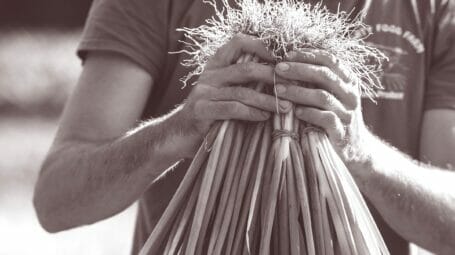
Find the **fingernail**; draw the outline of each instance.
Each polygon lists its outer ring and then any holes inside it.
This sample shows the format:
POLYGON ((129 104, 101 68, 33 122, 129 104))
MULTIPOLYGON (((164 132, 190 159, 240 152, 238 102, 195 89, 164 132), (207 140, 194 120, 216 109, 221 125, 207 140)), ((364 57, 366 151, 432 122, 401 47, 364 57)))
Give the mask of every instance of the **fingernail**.
POLYGON ((279 63, 277 66, 280 71, 285 72, 289 70, 290 68, 289 64, 285 63, 279 63))
POLYGON ((291 106, 290 102, 286 101, 280 101, 280 103, 279 103, 281 108, 284 109, 286 109, 290 107, 291 106))
POLYGON ((276 88, 277 95, 278 94, 282 94, 286 92, 286 87, 283 85, 280 84, 276 85, 275 89, 276 88))

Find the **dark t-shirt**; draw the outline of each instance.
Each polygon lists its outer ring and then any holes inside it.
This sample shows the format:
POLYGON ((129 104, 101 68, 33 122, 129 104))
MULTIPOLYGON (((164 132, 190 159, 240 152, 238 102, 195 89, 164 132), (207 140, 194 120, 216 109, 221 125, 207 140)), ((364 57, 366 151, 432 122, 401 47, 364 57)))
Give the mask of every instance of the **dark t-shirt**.
MULTIPOLYGON (((366 15, 365 22, 371 27, 367 30, 373 34, 366 40, 383 50, 391 60, 385 65, 385 74, 382 81, 384 89, 379 91, 376 105, 368 100, 362 102, 364 118, 372 132, 414 158, 418 158, 420 128, 424 110, 440 108, 455 109, 455 1, 447 0, 366 0, 360 7, 366 15)), ((182 43, 177 41, 184 39, 182 33, 176 32, 176 28, 198 26, 214 13, 212 7, 199 0, 95 0, 88 19, 78 53, 83 59, 88 51, 111 51, 124 55, 139 64, 153 76, 155 83, 143 115, 144 118, 157 117, 167 113, 184 99, 192 87, 182 88, 182 83, 178 80, 190 70, 178 64, 186 56, 167 53, 181 49, 182 43)), ((153 229, 176 189, 189 163, 185 162, 149 188, 140 200, 133 249, 135 255, 153 229)), ((400 255, 407 254, 407 243, 388 227, 373 208, 374 215, 392 254, 400 255)))

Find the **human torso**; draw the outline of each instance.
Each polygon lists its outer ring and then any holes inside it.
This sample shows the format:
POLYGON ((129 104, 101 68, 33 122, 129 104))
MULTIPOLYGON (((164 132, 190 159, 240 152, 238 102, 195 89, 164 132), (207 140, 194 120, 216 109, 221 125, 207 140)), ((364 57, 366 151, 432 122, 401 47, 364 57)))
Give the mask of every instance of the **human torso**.
MULTIPOLYGON (((390 61, 384 65, 384 75, 382 79, 384 89, 378 91, 378 96, 373 103, 370 99, 364 99, 362 104, 365 122, 373 132, 399 149, 413 157, 417 157, 419 136, 424 100, 425 85, 429 62, 428 49, 431 45, 431 40, 423 38, 431 38, 431 25, 430 1, 423 0, 419 1, 408 0, 404 1, 386 0, 382 1, 366 1, 366 14, 365 22, 371 27, 363 33, 373 33, 365 40, 372 45, 381 49, 388 57, 390 61)), ((156 79, 154 90, 143 117, 158 116, 168 112, 184 100, 191 90, 191 86, 184 87, 179 80, 190 70, 178 64, 186 57, 182 54, 177 55, 168 55, 161 76, 156 79)), ((145 240, 152 230, 161 215, 171 196, 182 177, 188 164, 188 162, 182 164, 171 174, 169 180, 165 183, 159 183, 146 192, 140 203, 138 221, 135 240, 135 252, 145 240)), ((178 40, 184 40, 183 35, 174 29, 181 27, 193 27, 203 24, 204 20, 212 15, 213 11, 212 7, 197 0, 188 0, 174 3, 174 16, 170 18, 167 52, 178 51, 182 45, 178 40)), ((384 236, 393 254, 407 254, 407 243, 385 225, 377 214, 373 211, 383 231, 384 236)))

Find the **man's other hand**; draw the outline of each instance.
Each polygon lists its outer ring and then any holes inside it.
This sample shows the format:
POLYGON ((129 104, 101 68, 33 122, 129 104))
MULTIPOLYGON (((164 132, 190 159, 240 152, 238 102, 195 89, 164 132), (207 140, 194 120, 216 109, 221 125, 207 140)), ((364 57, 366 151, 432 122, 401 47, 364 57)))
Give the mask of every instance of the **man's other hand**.
POLYGON ((212 123, 216 120, 226 120, 233 119, 253 121, 262 121, 266 120, 270 117, 271 112, 275 112, 278 104, 279 112, 288 112, 291 108, 291 104, 286 100, 277 100, 275 96, 259 92, 255 88, 256 84, 273 85, 275 81, 285 83, 284 79, 274 77, 274 67, 269 64, 275 60, 268 51, 261 41, 252 36, 239 34, 219 49, 215 55, 211 58, 183 106, 181 113, 184 119, 188 121, 197 134, 204 135, 212 123), (244 55, 254 56, 260 59, 260 62, 249 61, 242 63, 238 63, 238 59, 244 55), (248 84, 248 86, 241 86, 248 84))
POLYGON ((288 100, 297 104, 296 111, 296 116, 303 121, 324 129, 335 148, 345 162, 361 159, 366 156, 366 149, 361 142, 368 133, 362 118, 361 112, 360 95, 359 89, 353 84, 350 73, 340 63, 334 56, 322 50, 308 49, 307 51, 297 52, 290 52, 284 62, 277 65, 275 69, 278 75, 288 80, 297 81, 293 84, 289 85, 279 84, 276 89, 278 96, 282 99, 288 100))

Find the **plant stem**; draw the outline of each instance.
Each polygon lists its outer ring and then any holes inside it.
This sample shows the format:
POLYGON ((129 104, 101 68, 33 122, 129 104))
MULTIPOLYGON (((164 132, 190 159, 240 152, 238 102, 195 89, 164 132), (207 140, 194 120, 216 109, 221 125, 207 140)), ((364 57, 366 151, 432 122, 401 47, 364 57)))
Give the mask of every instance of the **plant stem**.
POLYGON ((273 223, 276 213, 277 201, 279 190, 280 179, 281 175, 283 162, 275 159, 274 166, 269 193, 269 197, 267 200, 264 227, 262 230, 262 241, 260 246, 260 250, 259 254, 264 255, 270 255, 270 243, 272 231, 273 223))
POLYGON ((201 228, 204 215, 204 209, 206 208, 208 199, 213 181, 214 176, 217 163, 220 156, 221 150, 221 146, 223 142, 228 124, 228 122, 223 122, 213 146, 213 148, 209 158, 204 176, 201 187, 201 190, 199 195, 191 228, 191 234, 189 238, 188 245, 185 252, 186 255, 194 255, 196 247, 197 242, 201 228))
POLYGON ((192 162, 186 174, 164 212, 161 218, 139 253, 139 255, 157 254, 162 242, 172 225, 171 223, 174 219, 183 201, 191 188, 193 188, 194 182, 201 168, 209 154, 206 147, 211 145, 213 142, 213 133, 217 133, 219 128, 220 123, 215 123, 210 130, 206 138, 206 144, 201 145, 192 162))
MULTIPOLYGON (((327 188, 322 181, 321 178, 318 178, 320 201, 321 201, 322 217, 322 229, 325 252, 324 254, 331 255, 333 254, 333 242, 330 229, 329 216, 327 205, 326 197, 331 195, 327 188)), ((317 146, 317 143, 315 139, 315 132, 311 131, 308 135, 311 155, 316 170, 319 170, 323 169, 317 146)), ((317 177, 319 175, 319 171, 315 171, 317 177)))
POLYGON ((177 222, 178 228, 175 233, 175 235, 171 235, 171 244, 168 251, 163 254, 175 254, 178 250, 179 246, 182 246, 183 240, 186 232, 189 232, 189 223, 191 218, 194 214, 194 210, 199 192, 201 184, 201 178, 197 178, 196 182, 192 191, 189 199, 184 211, 182 218, 177 222))
POLYGON ((235 129, 236 125, 231 121, 225 121, 229 123, 228 124, 223 142, 220 148, 221 149, 220 156, 217 160, 217 165, 215 170, 213 183, 210 191, 209 196, 206 207, 203 209, 205 210, 200 232, 197 243, 196 250, 196 254, 203 254, 202 250, 204 245, 206 241, 206 234, 210 219, 211 219, 213 214, 216 214, 213 211, 217 197, 219 197, 220 190, 222 186, 222 182, 226 173, 227 164, 230 156, 232 142, 233 144, 235 129))
POLYGON ((291 142, 291 150, 292 160, 294 167, 294 176, 296 183, 297 190, 297 194, 299 199, 300 209, 302 214, 305 234, 307 251, 308 255, 315 255, 316 253, 314 244, 315 242, 313 232, 312 220, 311 216, 309 196, 308 192, 308 188, 309 184, 306 177, 306 169, 304 164, 303 157, 303 153, 300 145, 295 142, 291 142))
POLYGON ((236 195, 238 191, 238 188, 240 180, 241 173, 240 169, 241 169, 244 163, 246 156, 248 148, 249 147, 244 145, 249 143, 251 139, 251 135, 252 131, 251 127, 248 127, 246 133, 245 137, 244 144, 242 144, 242 149, 238 161, 236 165, 233 164, 231 165, 232 169, 227 170, 235 172, 233 183, 228 196, 228 200, 227 205, 221 226, 219 234, 215 242, 213 251, 213 255, 217 255, 221 254, 222 250, 225 245, 226 241, 226 237, 231 226, 236 195))
POLYGON ((280 237, 280 254, 290 254, 290 245, 289 238, 290 240, 289 234, 290 230, 289 229, 289 219, 288 202, 287 189, 286 172, 291 169, 287 169, 287 160, 284 160, 282 167, 282 173, 280 177, 280 191, 278 197, 278 221, 280 237))
POLYGON ((247 223, 246 243, 249 254, 252 252, 252 248, 254 247, 253 242, 255 235, 257 235, 257 226, 253 225, 257 223, 257 219, 259 215, 260 203, 259 191, 263 185, 264 187, 263 181, 267 178, 264 178, 264 171, 269 170, 270 160, 266 158, 270 154, 271 138, 271 126, 269 122, 266 122, 264 133, 262 137, 261 149, 259 153, 259 157, 258 161, 257 172, 255 179, 254 187, 252 192, 252 196, 247 223))
POLYGON ((254 129, 253 136, 250 143, 248 145, 247 155, 244 163, 241 169, 241 176, 237 194, 236 193, 235 204, 232 219, 231 225, 230 232, 228 236, 228 241, 226 247, 226 254, 231 254, 231 251, 234 240, 235 234, 239 224, 238 223, 240 211, 245 199, 244 198, 248 182, 251 176, 253 160, 256 153, 262 131, 264 126, 264 122, 259 122, 261 123, 254 124, 254 129))
POLYGON ((320 191, 319 191, 315 165, 311 152, 307 133, 301 131, 301 142, 303 153, 305 160, 305 164, 308 176, 308 184, 310 196, 311 208, 312 223, 314 235, 314 241, 316 245, 316 254, 325 254, 325 243, 323 239, 324 237, 323 233, 322 212, 320 197, 320 191))
POLYGON ((210 237, 208 249, 207 254, 213 254, 214 249, 216 241, 221 230, 222 223, 226 216, 227 207, 229 195, 231 191, 233 184, 234 177, 236 172, 235 170, 238 164, 242 148, 242 144, 244 137, 246 127, 242 123, 234 122, 234 127, 236 130, 235 138, 232 151, 230 155, 228 168, 226 171, 226 177, 224 180, 223 187, 221 191, 221 195, 219 200, 214 223, 213 227, 213 231, 210 237))
MULTIPOLYGON (((298 208, 298 201, 296 193, 296 186, 294 177, 295 167, 292 163, 292 159, 291 158, 297 156, 293 154, 291 149, 291 157, 288 157, 286 161, 287 169, 286 174, 287 192, 289 220, 289 234, 290 240, 289 238, 290 245, 291 255, 300 255, 302 247, 300 247, 299 236, 298 208)), ((291 143, 295 143, 292 140, 291 143)))

